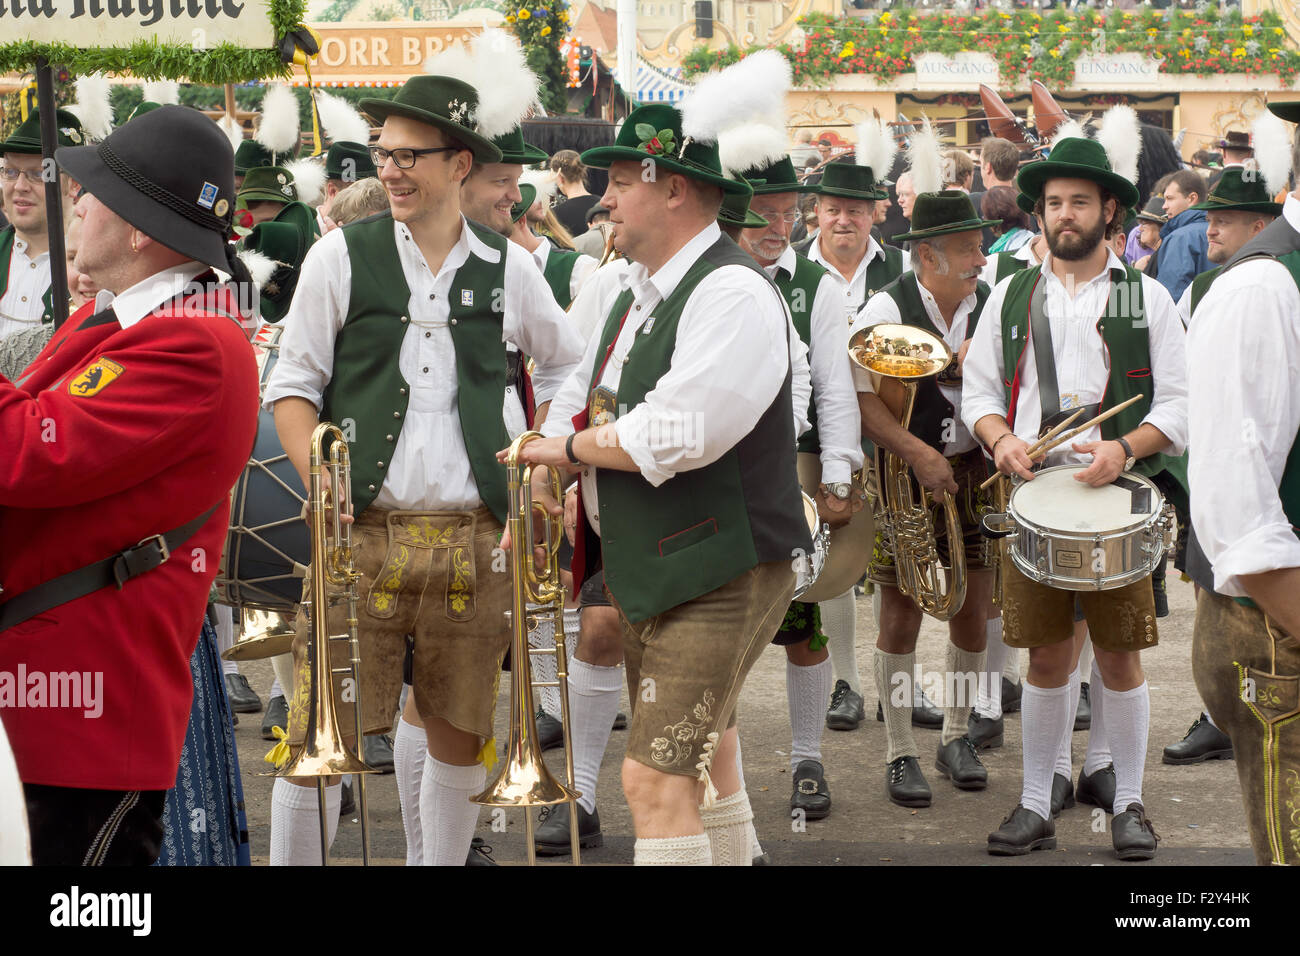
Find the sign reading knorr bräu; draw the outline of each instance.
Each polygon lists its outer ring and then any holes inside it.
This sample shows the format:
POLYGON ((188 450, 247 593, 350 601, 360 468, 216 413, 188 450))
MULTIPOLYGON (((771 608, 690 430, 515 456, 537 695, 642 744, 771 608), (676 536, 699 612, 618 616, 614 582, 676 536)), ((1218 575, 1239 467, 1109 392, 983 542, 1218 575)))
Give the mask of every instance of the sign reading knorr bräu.
POLYGON ((27 40, 39 43, 59 43, 85 47, 126 46, 141 41, 183 45, 199 51, 226 44, 248 49, 269 49, 277 44, 270 18, 270 0, 0 0, 0 44, 27 40))

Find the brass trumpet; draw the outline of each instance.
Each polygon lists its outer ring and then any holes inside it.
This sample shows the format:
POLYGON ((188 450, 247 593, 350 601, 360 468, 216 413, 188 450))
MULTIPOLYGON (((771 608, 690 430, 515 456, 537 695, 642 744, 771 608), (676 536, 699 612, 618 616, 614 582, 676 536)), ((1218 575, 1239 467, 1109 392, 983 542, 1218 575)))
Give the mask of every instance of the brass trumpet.
POLYGON ((309 518, 311 529, 310 602, 306 607, 312 631, 308 647, 310 674, 310 699, 305 740, 276 776, 317 778, 323 865, 328 865, 329 848, 325 788, 326 776, 354 773, 361 827, 363 865, 369 865, 370 852, 365 774, 374 772, 345 741, 334 701, 333 687, 335 674, 349 675, 354 689, 354 746, 359 746, 363 738, 357 606, 359 572, 355 569, 349 524, 341 516, 351 513, 350 454, 343 432, 331 423, 320 423, 313 432, 310 444, 309 518), (330 635, 326 616, 330 605, 341 601, 347 605, 347 634, 330 635), (346 667, 332 667, 331 641, 347 640, 351 657, 346 667), (332 598, 326 593, 329 585, 338 590, 332 598))
MULTIPOLYGON (((532 807, 569 803, 572 863, 580 864, 576 802, 581 793, 575 789, 567 678, 567 657, 563 624, 565 590, 560 580, 558 554, 562 531, 561 517, 549 515, 531 499, 531 466, 521 465, 518 454, 526 444, 543 436, 532 430, 519 435, 511 444, 506 461, 508 480, 508 528, 511 544, 512 593, 511 700, 509 731, 505 757, 497 777, 470 802, 487 806, 525 808, 527 864, 536 865, 532 807), (556 780, 543 760, 535 725, 534 686, 558 686, 561 705, 566 784, 556 780), (528 641, 529 623, 535 624, 550 616, 554 621, 554 648, 530 648, 528 641), (530 654, 555 654, 557 677, 555 682, 533 681, 530 664, 530 654), (544 517, 545 568, 539 572, 533 557, 536 546, 532 517, 535 509, 544 517)), ((557 501, 563 500, 558 473, 551 471, 551 487, 557 501)))
MULTIPOLYGON (((922 611, 943 622, 952 618, 964 604, 967 581, 960 520, 953 495, 945 491, 943 501, 951 564, 940 582, 941 568, 930 512, 923 491, 920 505, 913 495, 911 471, 902 457, 876 446, 875 465, 879 488, 879 510, 877 518, 892 544, 899 591, 910 597, 922 611)), ((902 324, 879 324, 855 332, 849 343, 849 356, 860 368, 898 381, 904 390, 901 408, 892 408, 904 430, 909 426, 919 380, 940 374, 953 360, 953 354, 942 339, 922 329, 902 324)))

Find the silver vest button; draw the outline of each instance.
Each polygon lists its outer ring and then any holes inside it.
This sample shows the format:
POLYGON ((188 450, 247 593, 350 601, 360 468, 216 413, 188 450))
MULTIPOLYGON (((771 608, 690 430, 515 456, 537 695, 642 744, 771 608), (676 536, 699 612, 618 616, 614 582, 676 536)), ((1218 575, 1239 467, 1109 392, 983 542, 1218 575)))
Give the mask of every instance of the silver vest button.
POLYGON ((375 485, 371 484, 367 487, 370 492, 374 492, 377 490, 376 489, 375 485))
POLYGON ((377 461, 377 467, 382 468, 384 467, 384 462, 382 461, 377 461))
POLYGON ((392 434, 388 434, 387 436, 386 434, 386 440, 390 442, 394 441, 394 437, 392 434))
POLYGON ((410 319, 406 316, 401 316, 401 317, 400 321, 403 323, 407 323, 410 319))
POLYGON ((400 412, 395 411, 392 416, 396 419, 400 419, 401 415, 400 416, 400 412))

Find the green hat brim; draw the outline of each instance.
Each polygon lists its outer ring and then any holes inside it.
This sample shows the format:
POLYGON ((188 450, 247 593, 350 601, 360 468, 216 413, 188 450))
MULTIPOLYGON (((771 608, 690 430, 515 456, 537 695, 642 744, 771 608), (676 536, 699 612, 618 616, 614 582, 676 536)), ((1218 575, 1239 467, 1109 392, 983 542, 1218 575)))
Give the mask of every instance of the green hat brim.
POLYGON ((525 142, 523 152, 502 152, 502 157, 498 162, 509 164, 532 165, 548 161, 549 157, 547 153, 525 142))
POLYGON ((414 106, 382 99, 366 98, 359 101, 358 107, 381 124, 390 116, 398 116, 414 120, 439 129, 468 148, 476 161, 484 163, 502 162, 502 153, 494 143, 478 134, 444 117, 414 106))
POLYGON ((641 163, 648 159, 670 171, 719 187, 727 194, 749 194, 751 190, 748 184, 740 180, 730 179, 713 171, 666 156, 652 155, 632 147, 612 145, 593 148, 582 153, 580 158, 582 163, 588 166, 601 169, 608 169, 612 163, 619 161, 641 163))
MULTIPOLYGON (((28 119, 21 123, 6 140, 0 142, 0 154, 8 153, 28 155, 38 155, 42 153, 39 122, 39 110, 34 108, 29 114, 28 119)), ((56 148, 80 147, 87 144, 87 138, 77 117, 63 109, 56 107, 56 148), (65 129, 75 130, 75 135, 69 136, 64 134, 65 129)))
POLYGON ((888 198, 888 192, 881 190, 873 190, 869 191, 849 189, 834 187, 823 187, 819 184, 814 186, 809 190, 817 194, 852 199, 860 201, 880 201, 888 198))
POLYGON ((973 219, 895 235, 891 241, 896 242, 924 240, 940 236, 962 232, 975 231, 996 226, 1001 224, 1001 220, 991 220, 973 219))
POLYGON ((805 184, 785 184, 781 183, 771 184, 753 185, 754 195, 771 195, 785 193, 807 194, 816 192, 816 186, 805 184))
POLYGON ((519 188, 521 195, 521 202, 512 207, 511 219, 512 223, 517 222, 535 202, 537 197, 537 190, 535 186, 529 183, 520 183, 519 188))
POLYGON ((1294 123, 1300 123, 1300 101, 1287 101, 1285 102, 1271 102, 1267 104, 1268 110, 1276 116, 1286 121, 1294 123))
POLYGON ((1031 201, 1036 202, 1041 195, 1043 185, 1048 179, 1055 178, 1083 179, 1094 182, 1111 192, 1125 208, 1137 207, 1141 199, 1137 186, 1120 175, 1091 165, 1054 161, 1048 159, 1032 163, 1022 168, 1017 176, 1016 185, 1031 201))
POLYGON ((282 194, 272 192, 268 190, 252 189, 239 192, 236 199, 236 208, 247 208, 247 203, 255 201, 270 201, 287 204, 295 200, 282 194))
POLYGON ((1234 211, 1253 212, 1275 216, 1282 215, 1283 205, 1271 202, 1218 202, 1207 200, 1206 202, 1197 204, 1190 207, 1191 209, 1205 211, 1234 211))
POLYGON ((770 221, 751 210, 747 209, 744 221, 738 221, 731 217, 726 209, 720 212, 716 220, 721 224, 746 228, 756 228, 768 226, 770 221))

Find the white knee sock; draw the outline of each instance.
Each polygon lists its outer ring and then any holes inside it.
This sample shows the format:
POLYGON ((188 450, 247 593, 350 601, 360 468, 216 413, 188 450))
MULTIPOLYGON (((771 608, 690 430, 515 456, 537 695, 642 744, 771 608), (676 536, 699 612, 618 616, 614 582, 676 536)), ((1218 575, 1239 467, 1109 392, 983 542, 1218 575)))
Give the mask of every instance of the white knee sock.
POLYGON ((662 838, 637 838, 634 844, 634 866, 709 866, 712 862, 711 844, 708 836, 703 834, 662 838))
POLYGON ((828 646, 835 679, 846 681, 854 692, 861 694, 862 690, 855 649, 856 631, 856 598, 851 588, 847 593, 819 603, 822 628, 828 639, 828 646))
POLYGON ((876 647, 873 661, 875 682, 882 708, 887 736, 887 764, 902 756, 919 756, 911 729, 912 699, 911 689, 915 665, 915 653, 903 654, 889 654, 876 647), (895 691, 899 673, 906 675, 906 683, 902 684, 897 695, 895 691), (905 703, 901 706, 893 706, 893 699, 897 696, 904 697, 905 703))
POLYGON ((792 736, 790 763, 792 769, 803 759, 822 761, 820 745, 825 724, 826 703, 830 697, 833 681, 832 665, 829 659, 810 666, 799 666, 786 659, 787 692, 792 736))
POLYGON ((1062 741, 1056 760, 1054 773, 1063 775, 1068 779, 1072 779, 1072 738, 1074 718, 1077 712, 1080 695, 1081 671, 1078 667, 1070 674, 1068 686, 1070 698, 1070 733, 1066 734, 1062 741))
MULTIPOLYGON (((578 610, 566 608, 563 613, 567 659, 572 673, 573 654, 576 647, 580 624, 578 610)), ((554 682, 557 678, 557 661, 553 654, 530 655, 534 679, 539 682, 554 682)), ((561 720, 562 712, 558 687, 540 687, 535 689, 535 698, 544 712, 557 720, 561 720)), ((554 629, 548 618, 546 622, 529 632, 529 646, 549 649, 554 647, 554 629)))
POLYGON ((1020 655, 1021 649, 1015 647, 1007 646, 1006 658, 1004 664, 1003 674, 1012 684, 1017 684, 1022 682, 1020 667, 1020 655))
POLYGON ((269 698, 273 698, 279 696, 285 696, 284 691, 278 677, 274 679, 269 695, 269 698))
POLYGON ((1045 820, 1050 819, 1050 797, 1053 772, 1060 751, 1062 738, 1068 736, 1072 727, 1074 714, 1070 707, 1070 689, 1068 684, 1055 688, 1039 688, 1026 681, 1023 686, 1022 699, 1022 750, 1023 788, 1020 802, 1022 806, 1037 813, 1045 820))
POLYGON ((1130 803, 1142 803, 1143 778, 1149 728, 1150 704, 1148 683, 1144 682, 1131 690, 1120 692, 1101 687, 1101 695, 1105 697, 1106 727, 1114 760, 1116 777, 1115 813, 1124 812, 1130 803))
MULTIPOLYGON (((317 786, 303 787, 292 784, 288 779, 278 778, 273 782, 271 808, 270 866, 319 866, 323 864, 320 843, 319 806, 317 786)), ((328 821, 328 837, 331 847, 337 832, 341 792, 341 783, 326 787, 326 814, 328 821)))
POLYGON ((1002 716, 1001 699, 1001 678, 1008 650, 1002 639, 1002 617, 999 617, 986 621, 986 660, 980 680, 980 690, 974 709, 979 716, 994 719, 1002 716))
POLYGON ((575 784, 580 793, 579 802, 588 813, 595 811, 598 775, 620 702, 620 694, 625 678, 623 668, 619 666, 599 666, 575 659, 570 662, 570 713, 573 725, 571 732, 573 751, 575 784))
POLYGON ((710 847, 711 863, 715 866, 751 866, 753 854, 749 836, 753 815, 746 791, 742 788, 734 794, 718 799, 712 807, 700 806, 700 815, 710 847))
POLYGON ((1101 692, 1103 685, 1099 670, 1094 657, 1092 662, 1089 682, 1090 686, 1091 723, 1083 772, 1090 775, 1112 763, 1109 735, 1105 725, 1105 705, 1104 696, 1101 692))
POLYGON ((1093 647, 1090 636, 1085 636, 1081 649, 1078 671, 1082 675, 1090 675, 1093 669, 1092 665, 1095 658, 1093 652, 1093 647))
POLYGON ((1207 710, 1202 709, 1202 713, 1209 724, 1217 729, 1220 729, 1216 723, 1214 722, 1212 717, 1207 710))
POLYGON ((947 646, 946 663, 949 673, 955 675, 953 683, 957 699, 944 701, 943 710, 944 715, 940 741, 945 745, 966 736, 969 731, 968 718, 973 704, 979 676, 985 669, 986 651, 972 652, 959 648, 950 641, 947 646))
POLYGON ((276 688, 281 688, 280 693, 287 698, 292 691, 294 680, 294 668, 293 657, 291 653, 286 653, 271 658, 271 663, 276 679, 272 695, 274 697, 276 688))
POLYGON ((420 812, 420 798, 427 748, 427 735, 424 728, 398 719, 394 744, 394 766, 400 809, 406 841, 406 866, 418 866, 423 864, 423 835, 420 812))
POLYGON ((487 776, 482 763, 465 766, 445 764, 430 755, 426 757, 420 795, 420 816, 423 833, 423 863, 427 866, 463 866, 468 855, 479 813, 479 806, 469 802, 469 798, 482 791, 487 776))
MULTIPOLYGON (((223 654, 233 646, 234 638, 233 609, 226 605, 213 605, 215 622, 214 627, 217 638, 217 650, 219 654, 223 654)), ((222 658, 222 675, 239 674, 238 661, 228 660, 222 658)))

